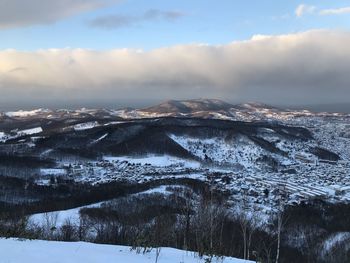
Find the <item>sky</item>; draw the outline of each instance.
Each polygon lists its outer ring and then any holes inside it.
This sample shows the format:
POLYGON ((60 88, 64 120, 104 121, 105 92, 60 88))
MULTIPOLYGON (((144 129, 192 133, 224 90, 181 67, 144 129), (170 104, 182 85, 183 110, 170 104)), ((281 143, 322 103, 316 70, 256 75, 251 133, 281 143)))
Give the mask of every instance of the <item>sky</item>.
POLYGON ((327 1, 217 0, 59 0, 0 0, 0 109, 26 109, 42 107, 56 108, 71 107, 103 107, 116 108, 124 106, 144 106, 170 99, 216 98, 235 103, 253 101, 289 106, 334 104, 339 105, 350 103, 350 2, 341 0, 327 1))

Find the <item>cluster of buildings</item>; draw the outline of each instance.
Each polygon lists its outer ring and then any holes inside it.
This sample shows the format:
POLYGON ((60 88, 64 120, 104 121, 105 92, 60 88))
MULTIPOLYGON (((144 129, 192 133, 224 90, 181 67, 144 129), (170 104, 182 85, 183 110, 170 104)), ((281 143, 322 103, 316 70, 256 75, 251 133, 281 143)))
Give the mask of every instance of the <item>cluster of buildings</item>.
POLYGON ((93 185, 98 184, 119 181, 124 181, 141 183, 153 180, 163 179, 186 178, 192 178, 202 180, 207 182, 215 188, 227 193, 232 201, 241 200, 242 196, 246 196, 248 203, 256 209, 263 211, 269 211, 278 205, 282 193, 287 204, 297 204, 301 202, 315 199, 333 202, 350 202, 350 163, 346 162, 340 162, 336 164, 324 163, 321 162, 316 164, 306 161, 300 160, 299 164, 293 164, 288 168, 296 172, 288 172, 280 171, 267 173, 261 169, 244 169, 237 172, 233 172, 229 169, 220 169, 220 167, 187 167, 180 163, 162 166, 158 166, 151 163, 141 163, 133 162, 133 159, 127 160, 119 160, 104 160, 93 162, 86 162, 69 164, 66 168, 67 173, 66 176, 72 179, 76 182, 89 183, 93 185))
POLYGON ((230 165, 222 165, 218 163, 210 167, 202 164, 198 167, 189 167, 179 163, 168 165, 159 165, 152 163, 138 163, 130 159, 120 160, 116 159, 73 163, 66 166, 67 176, 76 182, 96 184, 118 181, 140 182, 168 178, 195 178, 209 182, 212 186, 230 194, 232 201, 242 199, 242 196, 246 196, 249 203, 257 209, 263 210, 270 210, 279 204, 282 192, 287 204, 297 204, 301 202, 315 199, 333 202, 350 202, 350 150, 349 121, 346 116, 316 116, 306 112, 298 117, 289 112, 285 114, 273 114, 269 117, 286 125, 306 127, 311 131, 315 140, 307 144, 303 142, 282 141, 269 131, 263 131, 261 135, 265 139, 275 143, 276 147, 282 151, 287 152, 289 156, 279 157, 279 161, 285 168, 272 171, 267 171, 255 161, 257 156, 265 153, 246 146, 244 141, 242 150, 222 146, 216 149, 211 148, 224 143, 220 141, 212 141, 198 143, 179 138, 173 138, 195 155, 212 154, 216 159, 221 160, 226 156, 230 162, 233 158, 237 162, 230 165), (329 161, 323 160, 308 152, 307 147, 318 147, 328 149, 340 156, 341 160, 337 161, 329 161), (236 164, 240 164, 240 169, 233 168, 236 164), (203 147, 206 142, 208 147, 203 147))
POLYGON ((169 178, 189 177, 200 174, 204 174, 209 170, 206 168, 195 168, 185 167, 179 163, 178 165, 174 164, 169 166, 156 166, 149 163, 141 164, 143 163, 134 163, 131 158, 130 161, 124 160, 104 160, 92 162, 78 162, 67 166, 67 176, 76 182, 89 183, 93 185, 117 181, 140 182, 169 178))

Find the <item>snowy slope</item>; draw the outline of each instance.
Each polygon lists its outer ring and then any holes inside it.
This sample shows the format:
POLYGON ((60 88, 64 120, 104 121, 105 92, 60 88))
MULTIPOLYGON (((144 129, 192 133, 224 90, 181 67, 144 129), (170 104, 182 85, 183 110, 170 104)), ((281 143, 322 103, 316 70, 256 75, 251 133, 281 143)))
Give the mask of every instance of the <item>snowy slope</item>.
POLYGON ((73 127, 75 131, 79 131, 91 129, 96 127, 100 125, 99 124, 97 121, 94 121, 90 122, 82 123, 74 125, 74 127, 73 127))
POLYGON ((34 109, 36 110, 26 111, 21 110, 12 112, 6 112, 5 115, 9 117, 16 117, 23 118, 28 117, 35 116, 41 113, 47 113, 51 111, 47 109, 34 109))
POLYGON ((6 135, 4 132, 0 132, 0 142, 2 142, 6 141, 7 136, 6 135))
MULTIPOLYGON (((155 251, 143 255, 130 251, 130 247, 106 245, 102 245, 80 242, 69 243, 67 242, 40 241, 18 241, 14 239, 0 239, 0 244, 1 262, 12 263, 36 263, 40 262, 51 263, 75 263, 79 262, 90 263, 95 263, 99 262, 108 263, 122 262, 133 263, 151 263, 155 262, 155 251)), ((196 257, 192 253, 170 248, 162 248, 158 263, 178 263, 180 262, 193 263, 205 262, 196 257)), ((222 263, 240 263, 249 262, 243 260, 231 258, 226 258, 222 263)))
POLYGON ((43 132, 43 129, 41 127, 37 127, 35 128, 28 129, 22 130, 17 132, 17 135, 21 136, 30 135, 37 134, 43 132))
POLYGON ((206 139, 194 138, 186 136, 178 136, 171 134, 170 137, 176 142, 191 153, 196 156, 204 160, 206 156, 213 161, 221 163, 232 163, 230 164, 238 163, 246 168, 255 165, 254 161, 266 151, 256 145, 245 136, 237 136, 235 139, 227 140, 224 138, 215 137, 206 139))
MULTIPOLYGON (((100 202, 71 209, 57 211, 51 212, 34 214, 29 217, 29 223, 39 225, 45 225, 48 219, 51 224, 57 226, 55 227, 60 227, 64 225, 68 221, 75 224, 79 224, 80 218, 80 210, 84 208, 100 208, 104 204, 108 204, 109 201, 103 201, 105 202, 100 202)), ((178 189, 185 187, 178 184, 178 186, 170 185, 162 185, 157 187, 141 192, 134 194, 139 196, 142 195, 152 194, 156 193, 165 195, 169 195, 173 192, 166 189, 169 187, 176 188, 178 189)))
POLYGON ((78 224, 79 224, 80 217, 79 210, 83 208, 91 208, 100 207, 103 202, 98 202, 100 203, 97 203, 80 207, 71 209, 52 212, 35 214, 29 217, 29 222, 32 223, 40 225, 44 225, 47 220, 51 220, 49 221, 54 225, 58 227, 60 227, 65 224, 68 219, 71 223, 78 224))
POLYGON ((5 142, 10 139, 14 139, 22 136, 39 134, 39 133, 43 132, 43 129, 41 127, 38 127, 29 129, 21 130, 15 130, 11 131, 13 135, 7 134, 4 132, 0 132, 0 142, 5 142))

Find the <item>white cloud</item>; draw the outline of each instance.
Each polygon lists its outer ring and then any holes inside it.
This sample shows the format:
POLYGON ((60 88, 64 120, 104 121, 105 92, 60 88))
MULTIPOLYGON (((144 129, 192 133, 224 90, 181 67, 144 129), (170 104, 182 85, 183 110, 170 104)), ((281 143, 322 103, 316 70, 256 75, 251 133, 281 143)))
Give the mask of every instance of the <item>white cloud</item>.
POLYGON ((315 14, 318 15, 335 15, 350 14, 350 7, 337 8, 329 9, 322 9, 320 10, 315 6, 303 4, 301 4, 296 8, 295 13, 295 14, 297 17, 301 17, 305 15, 315 14))
POLYGON ((295 14, 297 17, 301 17, 307 14, 313 14, 315 12, 316 8, 317 7, 309 5, 301 4, 296 8, 295 13, 295 14))
POLYGON ((0 0, 0 29, 29 26, 31 25, 52 23, 64 18, 84 12, 100 8, 113 3, 120 2, 116 0, 46 0, 0 0))
POLYGON ((329 9, 325 9, 320 11, 319 14, 322 15, 337 15, 346 14, 350 14, 350 7, 343 7, 345 8, 329 9))
POLYGON ((350 96, 350 32, 328 31, 320 30, 294 34, 275 36, 256 36, 250 40, 240 41, 218 46, 195 44, 176 46, 146 51, 124 49, 120 50, 98 51, 78 49, 41 50, 34 52, 24 52, 13 50, 0 51, 0 104, 7 102, 18 103, 20 98, 33 102, 74 100, 78 101, 89 100, 101 101, 121 99, 161 99, 176 98, 213 97, 231 100, 254 100, 272 103, 319 103, 341 101, 350 96))

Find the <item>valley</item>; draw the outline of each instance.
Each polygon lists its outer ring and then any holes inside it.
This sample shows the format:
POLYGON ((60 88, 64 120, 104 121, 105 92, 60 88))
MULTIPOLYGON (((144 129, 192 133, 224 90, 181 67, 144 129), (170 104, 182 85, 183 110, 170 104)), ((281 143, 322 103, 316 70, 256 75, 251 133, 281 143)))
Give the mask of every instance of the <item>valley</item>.
POLYGON ((8 162, 0 164, 0 169, 5 176, 14 177, 12 170, 23 170, 14 176, 19 179, 30 178, 34 184, 54 186, 59 181, 70 180, 74 182, 94 185, 120 181, 136 183, 162 179, 190 178, 207 182, 213 187, 229 193, 233 200, 247 194, 252 205, 265 211, 273 210, 279 197, 274 194, 277 190, 283 191, 288 198, 287 203, 293 204, 314 199, 320 199, 333 202, 350 202, 350 186, 349 182, 350 156, 349 150, 350 139, 346 136, 349 116, 345 114, 317 113, 313 114, 307 111, 283 111, 266 105, 250 104, 235 106, 219 101, 205 101, 170 102, 143 110, 121 111, 91 110, 63 111, 37 110, 30 112, 14 112, 2 114, 2 124, 0 153, 8 158, 8 162), (23 168, 15 166, 20 162, 23 168), (29 163, 24 163, 25 157, 29 163))
MULTIPOLYGON (((263 233, 276 234, 275 224, 282 212, 295 220, 288 222, 287 238, 284 244, 289 249, 304 242, 300 236, 291 241, 299 221, 307 222, 312 219, 299 218, 299 208, 305 213, 325 210, 315 227, 319 227, 327 221, 334 222, 337 211, 331 219, 325 215, 338 207, 347 210, 350 205, 350 137, 348 133, 350 115, 334 113, 315 113, 280 109, 260 104, 231 105, 217 100, 195 100, 191 101, 171 101, 151 108, 138 110, 39 110, 2 113, 0 125, 0 204, 4 212, 13 213, 20 211, 29 218, 30 224, 43 225, 42 236, 46 239, 59 238, 60 232, 50 232, 47 225, 50 221, 51 228, 63 229, 67 223, 81 225, 82 220, 89 222, 84 237, 79 239, 98 243, 115 242, 103 230, 99 235, 100 220, 115 221, 129 233, 117 239, 124 244, 134 244, 136 238, 127 218, 138 228, 149 220, 149 213, 157 218, 158 214, 152 204, 169 213, 184 216, 184 204, 190 201, 194 219, 201 214, 201 204, 208 201, 220 204, 235 224, 249 223, 249 229, 263 233), (123 202, 128 203, 141 211, 148 211, 137 220, 137 212, 128 211, 123 202)), ((328 230, 321 243, 340 231, 347 233, 349 228, 340 226, 328 230)), ((240 256, 231 251, 228 242, 224 255, 240 256)), ((200 250, 198 243, 191 243, 191 249, 200 250)), ((223 220, 222 224, 227 228, 230 223, 223 220)), ((174 243, 168 243, 172 246, 179 246, 174 243)))

